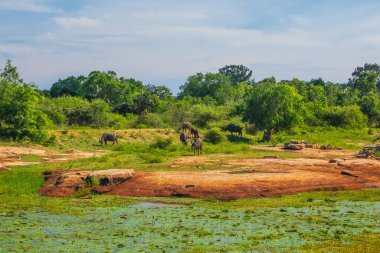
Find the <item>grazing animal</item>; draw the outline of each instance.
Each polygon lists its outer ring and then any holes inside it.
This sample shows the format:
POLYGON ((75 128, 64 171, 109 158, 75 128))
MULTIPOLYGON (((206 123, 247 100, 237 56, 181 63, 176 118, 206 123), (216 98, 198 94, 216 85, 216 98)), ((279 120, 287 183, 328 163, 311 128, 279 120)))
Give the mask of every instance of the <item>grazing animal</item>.
POLYGON ((192 138, 196 138, 199 137, 199 133, 198 130, 197 130, 194 128, 190 127, 190 135, 194 137, 192 138))
POLYGON ((202 151, 203 141, 200 137, 196 137, 193 143, 192 144, 192 148, 194 151, 194 156, 196 153, 196 151, 198 155, 202 154, 202 151))
POLYGON ((182 133, 181 131, 180 138, 181 142, 185 145, 187 145, 188 138, 183 131, 182 133))
POLYGON ((232 124, 230 124, 226 126, 221 128, 224 131, 230 131, 230 132, 232 136, 234 132, 237 132, 239 137, 242 137, 242 130, 243 128, 241 126, 237 125, 230 123, 232 124))
POLYGON ((99 141, 102 146, 104 142, 107 146, 107 143, 108 141, 112 141, 114 143, 112 144, 118 143, 118 138, 116 133, 103 133, 103 135, 101 137, 99 141))
POLYGON ((189 122, 182 122, 182 131, 186 132, 186 129, 190 130, 191 128, 191 123, 189 122))

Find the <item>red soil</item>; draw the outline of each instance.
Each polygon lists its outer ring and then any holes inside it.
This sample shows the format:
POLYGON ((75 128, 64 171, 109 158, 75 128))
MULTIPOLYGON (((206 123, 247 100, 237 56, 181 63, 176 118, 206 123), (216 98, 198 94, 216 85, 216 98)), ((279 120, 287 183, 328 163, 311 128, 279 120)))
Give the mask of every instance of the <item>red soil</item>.
MULTIPOLYGON (((326 190, 358 189, 368 187, 380 187, 380 161, 375 160, 351 158, 342 160, 337 159, 336 163, 329 163, 329 160, 317 159, 248 159, 217 161, 222 167, 239 166, 238 169, 201 171, 169 171, 147 172, 135 172, 135 176, 120 184, 112 186, 98 186, 91 188, 97 192, 114 195, 135 196, 152 196, 167 197, 171 196, 182 197, 230 199, 257 197, 268 197, 299 193, 307 191, 326 190)), ((190 157, 176 159, 172 167, 180 167, 188 165, 211 163, 216 160, 207 160, 207 157, 190 157)), ((40 190, 42 194, 53 196, 64 196, 67 189, 55 195, 48 194, 46 186, 40 190)))

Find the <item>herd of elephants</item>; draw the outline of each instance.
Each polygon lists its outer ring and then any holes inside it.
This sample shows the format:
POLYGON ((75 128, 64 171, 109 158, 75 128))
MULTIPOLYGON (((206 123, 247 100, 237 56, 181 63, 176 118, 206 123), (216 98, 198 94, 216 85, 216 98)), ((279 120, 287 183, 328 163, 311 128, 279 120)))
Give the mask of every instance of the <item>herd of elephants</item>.
MULTIPOLYGON (((202 153, 203 141, 200 136, 198 130, 193 127, 192 126, 191 122, 186 121, 182 123, 182 129, 180 134, 180 138, 181 142, 186 146, 190 138, 192 138, 191 146, 194 151, 194 155, 196 154, 201 155, 202 153)), ((113 144, 118 143, 118 137, 116 133, 109 133, 107 132, 102 134, 101 138, 99 140, 100 144, 103 145, 103 143, 107 145, 107 142, 112 142, 113 144)), ((242 127, 238 125, 234 124, 231 123, 226 126, 221 128, 224 131, 230 131, 231 135, 233 135, 233 133, 237 133, 239 137, 242 137, 242 127)))

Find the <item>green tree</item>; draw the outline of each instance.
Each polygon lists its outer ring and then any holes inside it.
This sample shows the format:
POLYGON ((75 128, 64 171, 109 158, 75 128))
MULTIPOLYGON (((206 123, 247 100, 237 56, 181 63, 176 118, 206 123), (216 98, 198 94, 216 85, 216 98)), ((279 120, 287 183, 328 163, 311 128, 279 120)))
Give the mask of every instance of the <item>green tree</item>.
MULTIPOLYGON (((89 100, 98 99, 102 99, 109 103, 113 112, 116 112, 125 115, 129 113, 140 113, 147 107, 141 106, 147 104, 151 105, 151 97, 145 98, 145 94, 150 94, 142 84, 141 82, 133 79, 118 78, 114 71, 101 72, 99 71, 92 71, 83 83, 83 96, 89 100)), ((155 102, 154 106, 158 104, 155 102)))
POLYGON ((288 130, 295 126, 302 121, 301 110, 302 112, 302 97, 293 86, 285 84, 272 84, 267 81, 255 85, 250 97, 247 102, 246 110, 243 118, 256 125, 259 129, 264 131, 263 141, 270 141, 273 133, 282 130, 288 130))
POLYGON ((370 92, 364 96, 360 99, 359 104, 363 113, 366 114, 369 120, 370 125, 376 124, 374 125, 379 127, 380 123, 380 95, 374 92, 370 92))
POLYGON ((367 93, 373 91, 380 91, 380 65, 376 64, 371 64, 365 63, 364 67, 357 67, 352 74, 352 78, 349 79, 348 83, 348 87, 349 87, 353 90, 357 89, 359 92, 360 96, 362 96, 367 93))
POLYGON ((50 93, 51 97, 70 96, 81 96, 82 94, 82 84, 86 77, 82 76, 74 77, 75 76, 70 76, 64 79, 60 79, 51 86, 50 93))
POLYGON ((321 86, 325 86, 326 84, 324 80, 321 78, 317 78, 319 79, 313 79, 309 82, 309 86, 311 83, 312 85, 321 86))
POLYGON ((43 98, 32 86, 23 82, 18 73, 16 67, 12 66, 11 61, 7 60, 4 70, 0 70, 0 136, 6 139, 16 140, 29 139, 36 142, 44 142, 47 138, 46 129, 51 127, 51 122, 46 114, 37 109, 38 105, 43 98))
POLYGON ((183 99, 184 97, 189 96, 203 98, 208 96, 216 100, 218 104, 222 104, 229 100, 231 95, 233 92, 233 87, 231 86, 231 82, 230 78, 222 74, 218 74, 208 73, 204 74, 202 73, 198 73, 194 75, 189 77, 184 85, 180 86, 180 92, 178 96, 179 99, 183 99))
POLYGON ((20 85, 20 86, 24 84, 23 80, 20 77, 18 72, 17 67, 12 65, 11 60, 8 59, 5 64, 5 66, 3 70, 0 69, 0 79, 3 80, 4 80, 11 84, 16 85, 20 85))
POLYGON ((328 107, 325 111, 321 116, 326 123, 331 126, 340 127, 351 129, 360 129, 366 127, 368 121, 366 116, 361 111, 359 106, 355 105, 350 106, 334 107, 328 107))
POLYGON ((345 91, 345 87, 343 84, 328 82, 327 81, 324 87, 328 106, 334 106, 343 105, 343 100, 342 102, 343 95, 345 91))
POLYGON ((253 80, 251 80, 252 74, 252 70, 242 65, 227 65, 222 68, 219 69, 219 73, 224 75, 230 78, 232 85, 236 85, 237 83, 244 82, 253 82, 253 80))
POLYGON ((169 88, 168 88, 164 86, 158 86, 147 84, 149 85, 145 85, 144 87, 153 94, 157 96, 159 99, 164 100, 170 100, 174 98, 172 93, 169 88))
POLYGON ((133 107, 131 108, 131 112, 139 115, 143 113, 144 112, 153 112, 156 107, 158 106, 158 101, 159 101, 158 97, 150 92, 144 88, 140 88, 142 89, 140 91, 136 91, 133 96, 133 107))

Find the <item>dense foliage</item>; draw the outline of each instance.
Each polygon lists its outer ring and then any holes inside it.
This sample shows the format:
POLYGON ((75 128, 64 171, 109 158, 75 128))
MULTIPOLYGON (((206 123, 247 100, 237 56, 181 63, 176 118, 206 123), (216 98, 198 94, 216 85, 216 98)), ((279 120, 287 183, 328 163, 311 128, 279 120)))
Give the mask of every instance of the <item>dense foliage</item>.
POLYGON ((4 70, 0 71, 0 137, 4 139, 16 141, 26 139, 30 139, 33 141, 43 142, 47 140, 47 135, 43 130, 51 127, 51 122, 47 115, 37 108, 38 104, 44 99, 35 89, 36 88, 23 82, 23 81, 19 76, 15 67, 11 65, 11 61, 7 61, 4 70))
POLYGON ((93 71, 87 76, 71 76, 54 82, 50 90, 42 92, 33 85, 27 84, 20 78, 16 68, 8 60, 0 74, 0 136, 4 139, 20 140, 25 138, 41 142, 47 138, 44 130, 56 127, 77 126, 86 126, 96 128, 110 127, 115 129, 122 128, 179 128, 182 121, 191 121, 195 127, 205 129, 219 127, 227 123, 247 124, 256 131, 248 131, 255 133, 259 130, 264 132, 263 141, 269 141, 273 133, 284 131, 290 132, 294 127, 311 126, 330 126, 354 129, 380 126, 380 65, 367 63, 362 67, 357 67, 348 79, 347 83, 333 83, 320 78, 304 81, 297 79, 277 81, 272 77, 256 82, 252 77, 252 70, 242 65, 227 65, 219 69, 218 73, 197 73, 190 76, 180 88, 179 94, 175 97, 167 87, 145 84, 132 78, 119 77, 114 71, 93 71))

